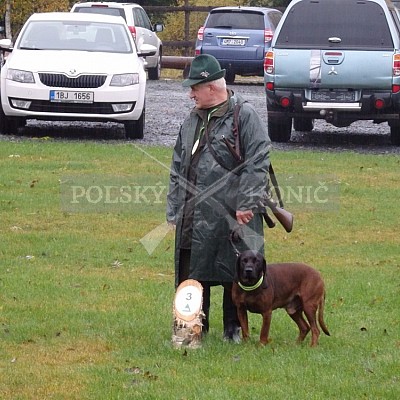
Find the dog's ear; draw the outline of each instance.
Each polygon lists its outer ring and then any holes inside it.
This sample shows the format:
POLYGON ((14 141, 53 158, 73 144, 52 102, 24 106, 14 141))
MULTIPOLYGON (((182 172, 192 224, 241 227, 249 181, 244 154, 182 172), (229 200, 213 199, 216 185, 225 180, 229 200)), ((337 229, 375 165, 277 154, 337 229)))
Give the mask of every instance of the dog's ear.
POLYGON ((264 277, 262 287, 263 289, 267 289, 268 288, 267 277, 267 264, 266 260, 264 256, 262 256, 263 273, 264 277))
POLYGON ((266 274, 267 265, 266 260, 264 256, 260 256, 262 257, 263 271, 264 277, 266 274))

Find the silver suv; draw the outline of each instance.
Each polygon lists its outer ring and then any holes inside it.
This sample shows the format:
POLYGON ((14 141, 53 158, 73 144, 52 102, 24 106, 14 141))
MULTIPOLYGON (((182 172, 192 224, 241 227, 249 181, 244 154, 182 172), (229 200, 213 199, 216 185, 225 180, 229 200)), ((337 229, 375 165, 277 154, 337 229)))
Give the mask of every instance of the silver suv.
POLYGON ((400 27, 399 10, 395 7, 400 3, 387 0, 292 0, 285 12, 273 38, 270 51, 266 54, 264 66, 265 72, 265 84, 268 114, 268 129, 270 138, 278 143, 290 141, 292 125, 297 131, 312 131, 314 119, 323 119, 337 127, 345 127, 358 120, 371 120, 376 123, 388 123, 390 127, 391 141, 394 145, 400 145, 400 27))
POLYGON ((86 2, 82 3, 77 3, 72 7, 71 12, 81 12, 88 13, 105 14, 117 16, 121 16, 125 19, 134 39, 138 49, 144 44, 149 44, 156 47, 157 51, 155 55, 146 57, 146 68, 148 72, 148 78, 151 80, 159 80, 161 73, 162 43, 156 33, 163 31, 163 25, 159 23, 153 25, 144 9, 140 5, 133 3, 101 2, 86 2))

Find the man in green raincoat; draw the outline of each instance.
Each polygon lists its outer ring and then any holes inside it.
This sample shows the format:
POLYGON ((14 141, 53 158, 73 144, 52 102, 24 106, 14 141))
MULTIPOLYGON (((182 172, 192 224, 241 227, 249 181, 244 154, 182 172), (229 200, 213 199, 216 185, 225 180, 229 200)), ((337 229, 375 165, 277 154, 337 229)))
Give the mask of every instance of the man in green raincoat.
POLYGON ((209 330, 210 286, 220 285, 224 287, 223 310, 224 338, 238 343, 240 330, 236 310, 231 298, 231 290, 234 277, 237 253, 247 249, 252 249, 264 253, 263 218, 257 206, 267 188, 268 178, 270 140, 265 126, 252 105, 246 102, 241 96, 226 88, 225 72, 214 57, 209 55, 199 55, 193 60, 188 79, 184 80, 183 86, 190 87, 190 98, 195 101, 195 106, 181 126, 174 149, 170 174, 170 185, 167 197, 167 221, 176 227, 175 250, 175 282, 176 286, 188 278, 197 280, 203 285, 203 310, 205 314, 203 333, 209 330), (239 233, 240 239, 234 246, 230 239, 232 232, 239 233), (234 117, 235 109, 239 110, 238 117, 234 117))

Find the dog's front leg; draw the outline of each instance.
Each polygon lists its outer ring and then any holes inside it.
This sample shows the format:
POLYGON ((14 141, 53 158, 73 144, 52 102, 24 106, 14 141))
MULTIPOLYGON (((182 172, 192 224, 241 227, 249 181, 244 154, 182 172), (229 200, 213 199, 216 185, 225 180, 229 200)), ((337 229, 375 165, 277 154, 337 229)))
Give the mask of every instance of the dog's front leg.
POLYGON ((247 340, 249 337, 248 318, 247 311, 245 307, 240 306, 240 307, 237 308, 237 313, 242 332, 242 338, 243 340, 247 340))
POLYGON ((272 314, 272 310, 268 310, 262 314, 263 320, 260 336, 260 344, 262 345, 266 345, 269 341, 269 331, 271 322, 272 314))

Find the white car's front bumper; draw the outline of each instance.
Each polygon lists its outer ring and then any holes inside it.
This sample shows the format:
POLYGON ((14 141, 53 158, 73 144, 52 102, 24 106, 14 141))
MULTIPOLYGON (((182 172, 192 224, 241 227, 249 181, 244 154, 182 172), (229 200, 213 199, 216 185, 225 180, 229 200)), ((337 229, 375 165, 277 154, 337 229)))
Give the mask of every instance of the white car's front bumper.
POLYGON ((108 76, 105 82, 101 87, 97 88, 52 87, 44 85, 40 80, 38 74, 35 74, 35 83, 22 83, 5 79, 3 73, 1 88, 1 101, 5 115, 32 119, 77 120, 118 121, 123 122, 129 120, 136 120, 140 118, 144 107, 145 79, 140 79, 138 84, 127 86, 110 86, 111 76, 108 76), (68 92, 93 93, 93 102, 76 102, 50 101, 50 92, 53 90, 68 92), (127 112, 119 112, 114 110, 112 104, 134 104, 133 110, 127 112), (29 109, 21 108, 12 101, 19 99, 26 100, 31 103, 29 109))

